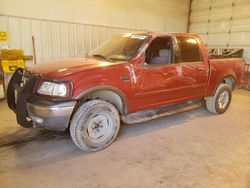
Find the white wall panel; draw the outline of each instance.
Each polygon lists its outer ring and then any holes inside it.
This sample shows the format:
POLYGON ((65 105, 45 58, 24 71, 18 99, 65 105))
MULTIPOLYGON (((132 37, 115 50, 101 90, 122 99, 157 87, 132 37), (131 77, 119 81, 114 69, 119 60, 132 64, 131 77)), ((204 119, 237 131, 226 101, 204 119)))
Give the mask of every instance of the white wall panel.
POLYGON ((52 42, 52 23, 47 21, 41 21, 41 36, 42 40, 43 56, 44 59, 52 59, 53 55, 52 44, 53 40, 52 42))
POLYGON ((32 47, 32 35, 35 40, 36 53, 36 57, 37 63, 42 63, 42 62, 59 58, 82 57, 107 39, 116 34, 128 32, 139 31, 135 29, 121 28, 108 26, 92 25, 88 24, 54 21, 26 18, 10 16, 0 16, 0 30, 7 31, 8 33, 8 41, 4 43, 1 43, 2 46, 6 45, 10 48, 23 49, 26 55, 32 55, 33 52, 32 47))
POLYGON ((231 6, 220 7, 216 7, 212 6, 211 12, 210 15, 210 19, 211 21, 220 20, 227 20, 231 19, 233 11, 233 7, 231 6))
POLYGON ((208 32, 209 24, 208 22, 200 22, 202 23, 193 24, 190 26, 190 30, 188 30, 192 33, 204 34, 208 32))
POLYGON ((61 42, 62 44, 61 39, 61 23, 52 22, 52 33, 51 31, 52 39, 52 50, 53 54, 52 52, 54 58, 56 59, 62 57, 61 54, 61 42))
POLYGON ((208 36, 208 40, 207 45, 210 46, 227 46, 227 45, 229 42, 230 37, 229 34, 217 33, 219 34, 209 34, 208 36))
POLYGON ((248 18, 244 18, 240 19, 234 19, 232 23, 232 32, 242 32, 246 31, 244 32, 250 31, 250 19, 248 18))
POLYGON ((0 30, 5 31, 7 31, 8 27, 7 26, 7 21, 5 20, 9 19, 5 16, 0 15, 0 30))
POLYGON ((168 31, 186 31, 187 27, 187 23, 189 0, 177 0, 173 1, 159 0, 137 0, 133 1, 129 0, 44 0, 40 1, 36 0, 0 0, 0 13, 2 14, 34 18, 54 20, 62 20, 67 22, 100 25, 125 28, 133 28, 143 30, 163 31, 164 29, 168 31))
POLYGON ((99 33, 98 26, 93 26, 92 29, 92 49, 91 50, 96 48, 98 46, 99 42, 99 38, 98 31, 99 33))
POLYGON ((9 38, 9 42, 12 47, 12 48, 21 49, 22 47, 21 37, 20 26, 20 18, 15 18, 9 17, 7 21, 8 28, 9 32, 8 31, 9 38))
POLYGON ((72 58, 78 56, 76 55, 77 53, 77 48, 76 50, 77 46, 76 31, 76 24, 69 23, 71 24, 68 24, 69 31, 68 35, 69 34, 68 38, 69 44, 69 55, 68 57, 72 58))
POLYGON ((30 48, 30 47, 32 43, 32 38, 30 37, 31 35, 32 30, 31 26, 31 22, 30 20, 21 18, 20 24, 20 28, 21 36, 20 35, 21 41, 21 49, 22 49, 28 54, 32 54, 32 48, 30 48))
POLYGON ((207 33, 203 31, 207 28, 208 35, 201 35, 204 37, 208 47, 231 48, 244 48, 244 57, 250 64, 250 4, 250 0, 218 0, 204 1, 205 5, 203 4, 201 0, 194 0, 192 4, 191 23, 190 27, 190 31, 194 33, 207 33), (209 22, 204 19, 207 18, 209 22), (208 6, 211 9, 207 9, 208 6))
MULTIPOLYGON (((0 14, 0 31, 7 31, 8 32, 8 28, 9 30, 7 23, 8 18, 5 16, 1 16, 0 14)), ((2 41, 0 42, 1 46, 6 47, 10 46, 9 45, 9 40, 5 41, 2 41)), ((9 37, 8 34, 9 36, 9 32, 7 35, 7 37, 9 37)))
POLYGON ((209 33, 228 33, 231 28, 231 21, 227 20, 222 20, 220 21, 214 22, 210 22, 209 26, 208 30, 209 28, 209 33))
POLYGON ((103 43, 108 37, 107 38, 105 33, 106 31, 106 27, 102 26, 99 27, 99 33, 98 31, 99 37, 99 43, 103 43))
POLYGON ((193 0, 192 3, 192 8, 191 6, 192 10, 193 11, 204 10, 208 10, 211 3, 211 0, 193 0))
POLYGON ((250 32, 240 32, 236 33, 232 33, 231 36, 231 40, 230 45, 241 45, 243 47, 249 45, 250 45, 250 32))
POLYGON ((92 39, 91 41, 92 35, 92 29, 90 25, 86 25, 84 28, 85 40, 84 38, 85 46, 84 45, 85 52, 87 52, 91 51, 92 47, 92 39))
POLYGON ((87 24, 45 20, 24 18, 19 17, 7 16, 0 16, 0 29, 8 32, 9 35, 6 44, 11 48, 19 49, 23 49, 26 55, 32 55, 33 52, 32 47, 32 36, 34 36, 35 42, 37 63, 42 63, 42 62, 59 58, 79 57, 83 57, 87 53, 94 49, 101 43, 112 36, 121 33, 139 31, 135 29, 120 28, 108 26, 93 25, 87 24))
POLYGON ((223 7, 224 10, 225 6, 231 6, 234 1, 232 0, 212 0, 211 4, 212 2, 211 6, 216 7, 223 7))
POLYGON ((249 0, 235 0, 234 3, 237 4, 244 4, 249 3, 249 0))
MULTIPOLYGON (((43 62, 44 60, 43 44, 42 33, 42 25, 40 20, 31 20, 31 22, 32 32, 30 37, 34 36, 35 41, 36 55, 36 59, 38 63, 43 62)), ((30 45, 30 49, 32 49, 32 45, 30 45)), ((28 55, 31 55, 26 53, 26 51, 23 52, 28 55)), ((12 48, 14 47, 10 46, 8 47, 12 48)), ((11 40, 11 38, 8 39, 11 40)))
POLYGON ((238 5, 236 4, 234 12, 234 18, 241 18, 250 17, 250 2, 249 0, 249 4, 240 4, 238 5))
POLYGON ((192 22, 192 23, 196 23, 207 22, 209 20, 210 16, 210 10, 200 10, 198 11, 193 11, 190 17, 190 18, 192 22))
POLYGON ((85 51, 84 46, 84 25, 80 24, 78 25, 77 26, 76 36, 77 40, 77 44, 76 49, 77 47, 77 52, 76 56, 79 57, 83 57, 85 56, 84 51, 85 51))
POLYGON ((69 44, 70 46, 69 41, 69 24, 67 23, 60 23, 60 32, 61 30, 60 34, 61 38, 60 37, 61 45, 61 58, 65 58, 69 57, 69 44))

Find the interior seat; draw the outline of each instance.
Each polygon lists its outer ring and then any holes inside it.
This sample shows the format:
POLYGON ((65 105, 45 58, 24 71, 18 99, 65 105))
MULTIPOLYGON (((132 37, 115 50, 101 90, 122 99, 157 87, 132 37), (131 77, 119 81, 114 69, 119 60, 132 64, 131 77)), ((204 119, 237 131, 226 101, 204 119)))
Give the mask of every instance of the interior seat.
POLYGON ((155 57, 152 59, 150 64, 169 64, 170 62, 170 50, 168 49, 161 49, 159 52, 159 56, 155 57))

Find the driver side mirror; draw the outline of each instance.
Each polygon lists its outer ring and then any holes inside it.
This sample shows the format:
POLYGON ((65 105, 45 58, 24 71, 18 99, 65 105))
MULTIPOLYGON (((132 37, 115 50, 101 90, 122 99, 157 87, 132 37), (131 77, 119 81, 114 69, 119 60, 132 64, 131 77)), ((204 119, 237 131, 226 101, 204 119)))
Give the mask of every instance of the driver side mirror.
POLYGON ((144 67, 147 67, 149 64, 148 63, 144 61, 143 64, 144 67))
POLYGON ((146 61, 146 53, 144 52, 141 57, 142 57, 142 63, 143 61, 142 65, 145 67, 147 67, 149 65, 146 61))

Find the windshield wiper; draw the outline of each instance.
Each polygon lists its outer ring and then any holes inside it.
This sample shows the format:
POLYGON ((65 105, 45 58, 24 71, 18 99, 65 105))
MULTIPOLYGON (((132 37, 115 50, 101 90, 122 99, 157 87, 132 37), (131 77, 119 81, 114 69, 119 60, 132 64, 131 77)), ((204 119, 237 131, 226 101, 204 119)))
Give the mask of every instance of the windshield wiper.
POLYGON ((113 62, 113 60, 103 55, 99 54, 95 54, 91 56, 94 57, 99 57, 104 59, 110 62, 113 62))

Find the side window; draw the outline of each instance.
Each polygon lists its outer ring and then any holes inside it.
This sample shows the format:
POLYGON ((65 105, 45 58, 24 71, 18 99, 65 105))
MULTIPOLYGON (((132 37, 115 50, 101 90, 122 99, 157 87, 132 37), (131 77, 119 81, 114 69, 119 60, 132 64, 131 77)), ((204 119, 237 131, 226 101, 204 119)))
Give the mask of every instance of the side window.
POLYGON ((201 62, 202 60, 199 48, 199 46, 198 42, 195 38, 191 37, 176 37, 179 48, 180 54, 180 62, 201 62))
POLYGON ((145 62, 149 65, 161 65, 168 64, 172 63, 172 38, 170 37, 158 37, 153 40, 147 49, 146 52, 145 62))

